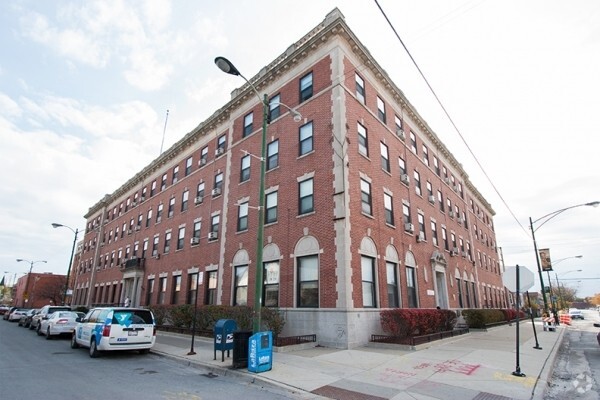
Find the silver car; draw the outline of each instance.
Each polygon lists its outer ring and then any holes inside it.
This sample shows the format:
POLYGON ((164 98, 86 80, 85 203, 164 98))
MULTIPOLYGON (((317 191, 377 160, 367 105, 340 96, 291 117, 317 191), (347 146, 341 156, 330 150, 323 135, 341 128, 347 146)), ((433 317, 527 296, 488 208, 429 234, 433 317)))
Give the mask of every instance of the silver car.
POLYGON ((38 332, 39 335, 45 335, 48 340, 52 338, 52 336, 65 335, 71 335, 75 328, 76 324, 76 320, 79 316, 77 312, 69 311, 57 311, 49 315, 47 319, 42 319, 40 325, 38 332))

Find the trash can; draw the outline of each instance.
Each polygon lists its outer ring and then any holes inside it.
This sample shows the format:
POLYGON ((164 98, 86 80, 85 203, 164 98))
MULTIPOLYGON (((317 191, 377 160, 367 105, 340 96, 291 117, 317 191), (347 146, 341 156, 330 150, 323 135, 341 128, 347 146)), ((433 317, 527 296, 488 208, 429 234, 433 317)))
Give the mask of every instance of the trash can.
POLYGON ((241 368, 247 368, 248 364, 248 359, 249 339, 252 335, 252 331, 238 331, 233 333, 233 361, 232 366, 234 369, 241 368))
POLYGON ((249 338, 248 371, 258 373, 268 371, 272 369, 273 351, 273 345, 272 332, 270 331, 256 333, 249 338))
POLYGON ((229 358, 229 351, 234 348, 234 341, 233 334, 237 329, 237 325, 235 321, 226 319, 221 319, 216 322, 214 328, 214 360, 216 360, 216 355, 218 350, 222 352, 222 363, 224 360, 224 352, 227 351, 227 355, 229 358))

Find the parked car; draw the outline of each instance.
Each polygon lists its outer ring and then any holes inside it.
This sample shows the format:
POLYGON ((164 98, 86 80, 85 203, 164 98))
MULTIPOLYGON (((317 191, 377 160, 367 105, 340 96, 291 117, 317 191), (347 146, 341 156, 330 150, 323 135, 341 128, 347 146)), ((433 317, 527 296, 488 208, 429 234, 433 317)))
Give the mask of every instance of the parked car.
POLYGON ((573 321, 573 319, 579 319, 584 320, 584 316, 581 310, 577 309, 572 309, 570 310, 569 311, 569 315, 573 321))
POLYGON ((0 305, 0 315, 4 315, 10 308, 10 306, 4 305, 0 305))
POLYGON ((3 318, 4 320, 8 320, 11 313, 19 307, 12 306, 14 307, 11 307, 4 313, 3 318))
POLYGON ((40 309, 38 313, 32 317, 31 326, 28 328, 38 331, 41 325, 41 320, 48 317, 51 314, 57 311, 71 311, 71 308, 68 306, 58 306, 46 305, 40 309))
POLYGON ((18 324, 20 326, 27 327, 31 324, 31 320, 34 314, 40 310, 36 309, 30 309, 28 312, 19 319, 18 324))
POLYGON ((95 358, 99 356, 101 351, 128 350, 138 350, 143 354, 148 353, 154 344, 156 337, 156 328, 154 316, 150 310, 138 308, 110 307, 92 308, 84 317, 79 319, 71 340, 71 348, 77 348, 81 346, 88 347, 90 357, 95 358))
POLYGON ((77 323, 75 319, 79 318, 78 313, 71 311, 56 311, 48 316, 47 318, 41 320, 40 329, 37 331, 39 335, 45 335, 48 340, 52 338, 52 336, 72 334, 77 323))
POLYGON ((11 322, 19 321, 22 316, 26 315, 29 310, 30 309, 24 308, 18 308, 14 310, 9 314, 8 321, 11 322))

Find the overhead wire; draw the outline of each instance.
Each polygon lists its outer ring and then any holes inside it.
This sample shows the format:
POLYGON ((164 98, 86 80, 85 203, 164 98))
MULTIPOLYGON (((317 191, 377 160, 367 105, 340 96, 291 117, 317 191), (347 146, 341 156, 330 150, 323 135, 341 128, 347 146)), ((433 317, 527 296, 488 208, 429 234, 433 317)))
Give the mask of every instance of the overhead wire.
POLYGON ((442 102, 424 74, 397 31, 380 4, 378 0, 374 0, 374 1, 385 19, 409 57, 415 67, 434 97, 436 101, 446 116, 477 164, 492 187, 513 218, 528 236, 530 236, 529 231, 522 225, 509 206, 485 170, 477 157, 469 145, 442 102))

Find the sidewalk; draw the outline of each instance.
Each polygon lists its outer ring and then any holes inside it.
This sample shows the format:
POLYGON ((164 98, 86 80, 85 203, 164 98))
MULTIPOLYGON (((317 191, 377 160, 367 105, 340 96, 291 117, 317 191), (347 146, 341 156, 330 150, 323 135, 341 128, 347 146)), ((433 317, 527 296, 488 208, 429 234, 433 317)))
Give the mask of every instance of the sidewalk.
POLYGON ((196 336, 194 343, 195 355, 187 355, 191 347, 191 336, 159 332, 152 352, 194 366, 205 368, 217 375, 232 375, 248 381, 284 387, 295 392, 295 397, 305 399, 329 398, 338 399, 391 399, 395 400, 414 399, 447 399, 482 400, 527 399, 542 400, 551 373, 555 357, 566 327, 561 324, 555 332, 543 331, 541 321, 535 322, 540 350, 533 348, 536 344, 531 322, 520 322, 520 338, 519 367, 525 378, 512 375, 517 369, 515 324, 493 328, 485 332, 479 331, 433 343, 416 351, 401 350, 399 345, 376 345, 344 350, 316 347, 285 352, 273 352, 273 370, 258 374, 252 373, 245 369, 231 369, 232 359, 225 356, 225 361, 221 363, 221 352, 217 352, 217 360, 213 360, 213 340, 196 336))

